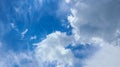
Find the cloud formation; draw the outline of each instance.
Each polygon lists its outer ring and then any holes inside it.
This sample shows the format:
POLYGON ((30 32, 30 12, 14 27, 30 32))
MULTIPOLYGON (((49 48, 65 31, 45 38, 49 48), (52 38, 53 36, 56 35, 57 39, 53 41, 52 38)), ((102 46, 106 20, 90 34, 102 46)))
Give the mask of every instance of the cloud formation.
POLYGON ((72 66, 73 64, 73 58, 74 58, 71 51, 69 50, 71 49, 65 49, 66 46, 70 44, 71 44, 72 38, 69 37, 71 36, 67 36, 66 33, 62 33, 58 31, 53 33, 52 33, 48 35, 47 35, 46 39, 45 39, 39 43, 35 44, 38 45, 35 51, 36 53, 36 57, 40 60, 37 60, 41 63, 42 62, 43 63, 48 62, 49 63, 56 62, 56 67, 61 67, 62 66, 63 67, 68 66, 72 66))
MULTIPOLYGON (((119 36, 120 34, 118 33, 120 29, 120 23, 119 17, 120 19, 119 9, 120 7, 118 2, 120 1, 116 0, 118 1, 108 0, 104 1, 104 0, 99 1, 91 0, 92 1, 86 0, 66 0, 66 4, 70 4, 72 6, 67 7, 68 11, 70 7, 71 14, 68 17, 68 21, 69 21, 72 28, 72 35, 70 36, 60 32, 56 32, 52 33, 46 37, 47 38, 37 44, 36 52, 36 56, 41 59, 40 60, 40 61, 45 62, 51 62, 56 61, 56 62, 64 67, 66 66, 64 65, 69 65, 69 66, 73 65, 73 67, 74 67, 75 63, 74 64, 73 60, 77 62, 77 63, 80 62, 79 64, 83 65, 83 67, 90 67, 97 63, 94 62, 99 61, 100 64, 96 65, 96 67, 100 65, 105 67, 110 65, 106 62, 110 60, 110 62, 108 63, 112 63, 114 60, 115 62, 109 66, 111 66, 112 67, 120 61, 115 59, 120 57, 115 55, 119 55, 119 48, 115 47, 113 42, 119 41, 119 36), (69 49, 65 49, 65 46, 71 44, 75 46, 77 44, 82 44, 80 43, 84 43, 85 46, 87 42, 88 43, 93 44, 92 46, 94 46, 99 45, 100 49, 96 54, 92 56, 92 58, 85 60, 87 61, 81 60, 82 61, 77 61, 75 56, 73 56, 74 53, 69 49), (105 59, 105 65, 101 60, 103 57, 103 56, 107 57, 105 59), (114 52, 116 54, 109 57, 109 51, 110 53, 114 52), (65 61, 65 59, 69 59, 69 61, 65 61), (82 64, 85 63, 86 63, 86 65, 82 64), (110 50, 113 49, 113 51, 110 50), (57 54, 58 52, 59 54, 59 55, 57 54), (91 61, 93 62, 88 62, 91 61), (62 57, 63 56, 65 57, 62 57), (115 57, 117 58, 114 58, 115 57), (61 63, 62 62, 64 63, 61 63)), ((92 50, 87 53, 95 52, 93 51, 92 50)), ((83 49, 83 52, 85 53, 88 51, 84 51, 83 49)), ((76 52, 78 53, 82 51, 82 50, 80 51, 76 52)), ((61 12, 63 9, 60 8, 61 12)), ((76 67, 80 65, 78 65, 76 64, 76 67)), ((60 66, 58 65, 57 65, 58 67, 60 66)))
POLYGON ((0 59, 0 66, 3 67, 34 67, 32 66, 37 67, 38 67, 37 62, 35 58, 33 53, 31 52, 26 53, 26 52, 15 53, 13 52, 7 52, 5 53, 1 52, 0 59), (6 55, 6 53, 7 53, 7 54, 6 55))
POLYGON ((71 27, 72 25, 73 30, 72 30, 74 38, 75 38, 76 42, 79 42, 97 44, 101 46, 101 49, 97 52, 96 53, 93 57, 85 61, 86 65, 82 67, 94 67, 92 66, 99 67, 109 67, 120 66, 119 63, 120 53, 120 49, 118 45, 120 45, 120 33, 119 35, 120 27, 120 19, 119 21, 120 15, 120 7, 119 5, 120 1, 118 0, 103 0, 99 1, 93 0, 74 0, 70 2, 72 6, 70 10, 71 10, 71 15, 68 16, 68 20, 69 20, 71 27), (118 46, 113 46, 116 45, 118 46))
POLYGON ((72 14, 69 17, 68 15, 68 19, 70 23, 73 28, 73 32, 75 35, 79 35, 81 39, 81 40, 86 41, 92 40, 90 39, 93 37, 97 37, 101 38, 110 43, 111 42, 117 39, 117 37, 115 37, 117 29, 118 30, 120 30, 120 22, 119 17, 120 19, 120 13, 119 13, 120 11, 119 0, 103 0, 99 1, 93 0, 74 0, 70 3, 72 4, 71 11, 72 14))
POLYGON ((102 49, 97 52, 96 53, 94 56, 91 56, 93 57, 86 60, 86 65, 83 67, 94 67, 92 66, 97 67, 119 67, 120 66, 119 61, 120 63, 120 54, 119 50, 120 52, 120 47, 107 44, 108 43, 104 43, 105 45, 100 48, 102 49))
MULTIPOLYGON (((60 3, 58 11, 57 10, 54 12, 62 13, 64 13, 60 15, 63 15, 67 13, 67 12, 71 12, 71 13, 67 18, 72 28, 72 34, 70 35, 66 35, 68 34, 58 31, 54 32, 46 36, 47 37, 38 43, 32 45, 36 46, 37 47, 33 50, 35 53, 28 54, 23 52, 19 54, 14 53, 10 52, 8 56, 6 52, 5 57, 4 55, 0 55, 0 66, 5 67, 11 67, 15 66, 26 67, 52 67, 52 66, 57 67, 81 67, 79 66, 86 67, 94 67, 92 66, 99 67, 114 67, 115 65, 120 66, 118 62, 120 62, 119 60, 120 56, 120 48, 112 45, 117 43, 119 46, 120 38, 120 19, 119 21, 120 15, 119 11, 120 12, 119 8, 120 8, 119 4, 119 0, 103 0, 99 1, 93 0, 66 0, 64 1, 59 1, 62 3, 60 3), (93 54, 99 47, 100 49, 95 55, 93 54), (65 48, 72 44, 73 47, 69 48, 65 48), (86 45, 88 44, 93 44, 91 45, 86 45), (74 47, 78 47, 78 48, 72 48, 74 47), (83 45, 79 47, 78 46, 80 45, 83 45), (9 60, 13 60, 12 62, 9 60)), ((37 0, 31 1, 28 3, 28 1, 26 0, 25 2, 21 1, 20 3, 20 7, 19 5, 14 6, 15 16, 18 15, 18 22, 22 18, 23 22, 28 22, 33 20, 34 11, 39 13, 41 7, 43 2, 45 1, 41 0, 37 0), (30 3, 34 5, 33 6, 29 4, 30 3), (29 7, 24 7, 27 6, 29 7), (29 19, 28 17, 29 15, 29 19)), ((26 28, 21 34, 24 39, 25 34, 29 32, 26 28)), ((1 22, 0 25, 0 32, 3 30, 4 26, 1 22)), ((12 28, 16 30, 16 27, 13 22, 11 25, 12 28)), ((32 40, 37 38, 39 37, 34 36, 30 38, 32 40)), ((42 16, 40 16, 36 18, 38 19, 42 16)), ((2 44, 2 42, 0 42, 0 47, 2 44)), ((2 34, 0 33, 0 35, 1 37, 3 33, 2 34)), ((47 0, 46 0, 46 2, 50 2, 47 0)), ((55 0, 51 0, 53 1, 55 0)))

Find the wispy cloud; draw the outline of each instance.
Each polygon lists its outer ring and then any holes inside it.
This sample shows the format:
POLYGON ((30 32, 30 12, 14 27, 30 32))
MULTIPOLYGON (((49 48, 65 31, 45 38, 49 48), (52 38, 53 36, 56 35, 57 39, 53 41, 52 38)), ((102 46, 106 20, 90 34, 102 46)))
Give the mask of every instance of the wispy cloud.
POLYGON ((31 40, 37 39, 37 36, 35 35, 33 36, 31 36, 30 39, 31 40))
POLYGON ((25 36, 25 35, 28 31, 28 29, 25 29, 21 34, 22 37, 21 38, 22 40, 25 36))
POLYGON ((26 66, 30 67, 34 67, 32 66, 36 67, 40 67, 37 65, 37 62, 35 58, 33 53, 31 52, 19 52, 21 53, 7 52, 5 53, 1 52, 2 55, 0 55, 0 60, 1 58, 0 62, 0 66, 3 67, 17 67, 15 66, 24 67, 28 67, 26 66))

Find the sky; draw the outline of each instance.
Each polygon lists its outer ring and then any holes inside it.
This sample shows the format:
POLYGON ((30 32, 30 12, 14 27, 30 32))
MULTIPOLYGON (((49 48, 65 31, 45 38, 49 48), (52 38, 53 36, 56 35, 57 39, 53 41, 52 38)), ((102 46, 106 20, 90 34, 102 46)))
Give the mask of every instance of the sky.
POLYGON ((120 12, 120 0, 11 0, 0 0, 0 67, 120 67, 120 12))

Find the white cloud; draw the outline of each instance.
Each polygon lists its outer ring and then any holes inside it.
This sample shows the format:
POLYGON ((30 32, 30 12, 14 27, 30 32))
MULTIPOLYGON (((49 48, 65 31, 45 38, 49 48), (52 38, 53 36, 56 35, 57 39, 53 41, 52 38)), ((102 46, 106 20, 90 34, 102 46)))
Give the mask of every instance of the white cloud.
POLYGON ((33 40, 37 38, 37 36, 35 35, 33 36, 32 37, 31 35, 30 40, 33 40))
POLYGON ((56 10, 56 16, 60 18, 59 19, 63 20, 66 19, 62 16, 67 16, 67 15, 70 11, 69 12, 70 4, 68 3, 66 3, 66 1, 69 2, 71 0, 61 0, 58 4, 58 10, 56 10), (63 7, 64 7, 64 8, 63 9, 63 7))
POLYGON ((28 29, 26 29, 20 34, 25 35, 28 31, 28 29))
POLYGON ((64 0, 67 2, 65 3, 70 3, 72 1, 70 0, 64 0))
MULTIPOLYGON (((70 67, 74 67, 78 66, 77 67, 85 63, 84 60, 85 59, 75 57, 74 53, 70 50, 72 49, 68 49, 64 48, 71 44, 76 44, 75 40, 74 40, 73 36, 66 35, 66 33, 60 32, 58 31, 54 32, 48 35, 47 36, 45 39, 38 43, 32 45, 36 46, 35 52, 36 58, 38 62, 38 64, 40 64, 39 66, 43 67, 47 67, 49 66, 44 66, 48 64, 46 63, 50 63, 57 62, 55 63, 56 67, 66 67, 66 66, 70 67), (45 65, 43 65, 44 63, 45 65)), ((94 46, 94 48, 90 47, 93 49, 88 50, 90 49, 86 50, 88 49, 84 49, 79 50, 79 49, 74 52, 81 54, 81 56, 84 55, 84 56, 88 54, 90 56, 94 54, 95 51, 92 50, 96 50, 98 46, 94 45, 90 45, 90 46, 94 46), (89 53, 93 53, 93 54, 89 54, 89 53)), ((91 43, 98 44, 100 42, 102 42, 102 40, 98 38, 97 38, 93 38, 93 39, 91 43), (98 39, 97 40, 97 41, 95 40, 98 39), (93 42, 95 41, 97 42, 93 42)), ((84 47, 88 48, 85 46, 82 47, 84 48, 84 47)))
POLYGON ((19 31, 15 24, 14 23, 10 23, 11 28, 15 30, 16 32, 20 32, 19 31))
POLYGON ((25 36, 25 35, 28 31, 28 29, 25 29, 21 34, 22 38, 21 36, 22 40, 25 36))
POLYGON ((97 67, 120 67, 120 47, 111 45, 109 45, 105 43, 105 45, 100 48, 102 49, 98 51, 93 57, 86 60, 86 65, 83 67, 94 67, 92 66, 97 67))
POLYGON ((57 62, 56 67, 58 67, 62 65, 62 67, 65 67, 65 65, 71 66, 73 63, 73 58, 74 58, 71 51, 69 50, 71 49, 65 49, 66 46, 70 44, 71 44, 72 37, 71 39, 71 37, 66 35, 66 33, 62 33, 57 31, 57 32, 52 33, 46 36, 48 37, 42 41, 41 42, 37 44, 37 47, 35 53, 36 51, 36 56, 38 59, 38 61, 43 63, 46 62, 52 62, 56 61, 57 62))
MULTIPOLYGON (((15 30, 16 32, 21 34, 21 38, 22 40, 25 36, 25 35, 28 31, 28 29, 26 29, 22 32, 19 31, 19 30, 14 23, 10 23, 11 28, 15 30)), ((32 36, 32 38, 33 38, 33 37, 32 36)))
POLYGON ((33 53, 31 52, 32 53, 28 52, 29 53, 22 52, 18 53, 12 52, 9 52, 5 53, 0 53, 3 55, 0 55, 0 66, 3 67, 17 67, 15 66, 24 67, 38 67, 37 62, 35 58, 33 53))
MULTIPOLYGON (((61 13, 68 12, 69 8, 71 7, 71 9, 70 9, 72 14, 68 16, 68 19, 73 29, 72 30, 72 35, 70 36, 66 35, 65 33, 57 32, 52 33, 47 36, 46 39, 42 40, 41 42, 36 44, 37 46, 36 51, 35 49, 36 55, 36 56, 39 60, 38 61, 43 63, 46 62, 52 62, 57 61, 57 67, 65 67, 65 65, 74 65, 74 60, 76 63, 79 62, 82 64, 82 63, 86 63, 86 66, 84 67, 93 67, 95 62, 96 66, 97 67, 99 67, 99 64, 97 66, 97 63, 100 63, 100 67, 109 67, 109 65, 107 62, 111 63, 110 67, 111 66, 112 67, 116 64, 118 64, 119 60, 118 58, 120 58, 119 55, 119 47, 115 47, 112 45, 114 44, 110 45, 114 40, 115 42, 117 37, 119 40, 118 33, 116 38, 116 30, 120 30, 120 19, 119 21, 120 16, 119 12, 120 10, 117 8, 120 8, 117 2, 118 1, 108 0, 104 1, 104 0, 99 1, 93 0, 92 1, 86 0, 87 1, 79 0, 73 0, 71 1, 72 7, 70 6, 69 6, 62 2, 62 3, 66 8, 64 9, 60 7, 60 10, 58 10, 58 14, 61 10, 61 13), (65 49, 66 46, 70 44, 80 44, 82 43, 89 43, 100 45, 101 49, 91 58, 90 59, 86 59, 86 61, 82 60, 80 61, 82 62, 78 61, 80 60, 76 61, 74 56, 73 58, 73 55, 70 49, 65 49), (108 56, 113 53, 115 55, 108 56), (101 66, 102 64, 104 65, 102 66, 101 66), (111 8, 114 7, 113 9, 111 8), (102 61, 106 60, 103 62, 102 61), (103 57, 104 59, 102 59, 103 57), (66 60, 67 58, 67 62, 66 60)), ((66 3, 70 2, 66 0, 66 3)))
MULTIPOLYGON (((109 44, 110 41, 116 42, 116 41, 120 42, 119 38, 120 22, 119 18, 120 18, 119 10, 120 6, 119 6, 117 1, 112 0, 108 0, 104 1, 104 0, 99 1, 93 0, 84 0, 86 1, 80 0, 65 0, 66 2, 67 3, 63 3, 65 1, 62 1, 62 5, 60 3, 60 10, 58 10, 58 12, 61 16, 61 13, 68 12, 69 12, 69 8, 71 7, 71 12, 72 14, 68 16, 68 19, 73 29, 72 28, 72 32, 73 32, 71 36, 66 35, 66 33, 58 32, 54 32, 48 35, 47 36, 45 39, 35 45, 37 46, 35 50, 35 57, 25 54, 22 53, 17 55, 18 54, 11 54, 6 56, 6 58, 0 58, 0 66, 5 67, 14 67, 10 65, 14 65, 15 63, 22 67, 26 66, 30 66, 32 67, 34 66, 32 65, 37 65, 33 67, 43 67, 44 67, 44 63, 51 62, 49 63, 56 62, 56 67, 65 67, 66 65, 70 66, 74 66, 74 63, 78 63, 83 64, 81 63, 86 63, 86 66, 84 67, 111 67, 109 66, 113 67, 116 65, 120 66, 119 65, 120 51, 119 53, 120 48, 118 47, 114 47, 114 46, 109 44), (66 49, 64 48, 70 44, 75 44, 73 45, 84 43, 86 44, 86 42, 89 43, 95 44, 99 44, 101 45, 101 49, 91 58, 86 60, 85 62, 82 60, 76 59, 73 55, 70 49, 66 49), (24 65, 20 62, 24 60, 22 59, 26 59, 31 61, 29 65, 24 65), (69 3, 72 4, 72 7, 68 5, 65 5, 69 3), (8 60, 13 60, 15 61, 10 61, 8 60), (63 8, 64 7, 66 8, 63 8), (108 43, 105 43, 106 42, 108 43), (6 64, 7 63, 9 64, 6 64)), ((38 4, 42 3, 42 0, 35 0, 36 5, 35 3, 34 7, 39 8, 38 4)), ((23 39, 28 30, 28 29, 25 29, 21 34, 23 39)), ((15 26, 12 22, 10 27, 15 28, 15 26)), ((34 36, 29 39, 36 39, 36 36, 34 36)), ((1 25, 0 26, 0 28, 3 28, 1 25)), ((18 6, 21 7, 21 6, 22 5, 18 6)), ((30 5, 29 7, 31 7, 30 5)), ((24 10, 23 11, 24 13, 24 10)), ((1 29, 0 30, 1 32, 1 29)), ((79 51, 78 52, 79 54, 79 51)))

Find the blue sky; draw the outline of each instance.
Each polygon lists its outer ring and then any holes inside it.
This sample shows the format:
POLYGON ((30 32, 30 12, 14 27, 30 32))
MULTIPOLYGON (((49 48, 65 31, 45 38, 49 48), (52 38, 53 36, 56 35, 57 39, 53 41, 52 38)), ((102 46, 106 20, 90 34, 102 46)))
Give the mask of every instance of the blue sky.
MULTIPOLYGON (((8 33, 7 32, 5 36, 3 36, 3 41, 4 39, 5 43, 10 44, 6 46, 9 46, 8 48, 8 50, 10 46, 10 49, 12 49, 16 51, 18 48, 18 50, 22 48, 27 48, 27 44, 26 46, 24 45, 19 45, 20 43, 23 44, 22 43, 26 44, 28 43, 32 44, 29 40, 31 36, 36 36, 39 38, 36 41, 34 40, 36 42, 41 40, 41 38, 45 38, 46 35, 51 33, 57 30, 65 32, 66 30, 69 34, 70 33, 70 29, 68 29, 64 26, 61 25, 61 19, 65 20, 64 24, 67 25, 68 23, 68 22, 65 17, 66 15, 67 17, 67 13, 63 16, 61 15, 62 18, 60 18, 56 16, 56 12, 58 7, 58 3, 60 3, 58 1, 54 1, 54 0, 49 2, 45 1, 43 3, 41 7, 36 9, 34 8, 36 7, 32 6, 32 1, 28 1, 27 3, 27 0, 26 0, 25 4, 21 5, 18 5, 18 4, 23 1, 12 1, 8 2, 6 1, 2 1, 3 5, 1 3, 1 6, 5 6, 3 7, 1 8, 6 11, 6 13, 0 13, 4 15, 2 16, 1 17, 3 18, 3 16, 6 16, 4 17, 8 19, 6 20, 7 19, 1 19, 4 21, 6 21, 4 22, 0 22, 4 24, 6 22, 8 24, 5 25, 12 23, 15 25, 17 30, 13 29, 11 29, 8 33), (29 31, 25 34, 25 38, 23 39, 21 39, 21 33, 26 30, 24 29, 28 29, 29 31), (15 12, 15 6, 17 9, 17 7, 21 9, 21 13, 20 13, 15 12), (31 6, 31 10, 27 10, 30 8, 31 6), (5 9, 3 8, 5 7, 5 9), (23 14, 22 12, 23 10, 23 14)), ((2 12, 2 10, 0 11, 2 12)))
POLYGON ((120 63, 120 51, 119 53, 120 47, 119 48, 120 42, 120 22, 119 18, 120 18, 119 8, 120 8, 119 4, 119 0, 113 1, 115 0, 103 0, 99 1, 93 0, 43 0, 11 0, 13 1, 7 0, 0 0, 0 67, 118 67, 120 66, 119 61, 120 63))

